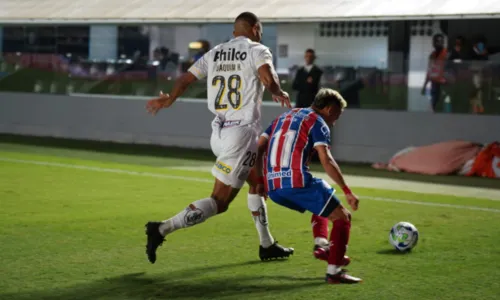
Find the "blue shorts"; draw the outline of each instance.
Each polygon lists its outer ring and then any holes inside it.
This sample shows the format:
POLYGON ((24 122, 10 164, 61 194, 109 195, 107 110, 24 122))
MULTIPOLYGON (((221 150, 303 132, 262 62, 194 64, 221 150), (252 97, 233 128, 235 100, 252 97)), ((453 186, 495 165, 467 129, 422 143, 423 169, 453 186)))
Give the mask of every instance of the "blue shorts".
POLYGON ((335 208, 340 205, 340 201, 334 194, 335 190, 325 181, 317 178, 313 178, 309 185, 303 188, 291 188, 277 189, 269 192, 268 195, 273 202, 291 209, 301 212, 309 211, 316 215, 328 217, 335 208))

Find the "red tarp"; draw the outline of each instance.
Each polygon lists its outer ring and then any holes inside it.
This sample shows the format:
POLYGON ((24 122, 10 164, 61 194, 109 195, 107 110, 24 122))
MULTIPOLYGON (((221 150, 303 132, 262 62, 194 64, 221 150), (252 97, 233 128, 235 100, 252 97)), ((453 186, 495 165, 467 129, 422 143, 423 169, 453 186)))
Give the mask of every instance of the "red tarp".
POLYGON ((373 165, 373 168, 432 175, 462 174, 468 176, 478 176, 494 178, 500 178, 500 143, 496 142, 490 144, 485 147, 475 143, 464 141, 448 141, 419 147, 409 147, 395 154, 388 163, 378 163, 373 165))

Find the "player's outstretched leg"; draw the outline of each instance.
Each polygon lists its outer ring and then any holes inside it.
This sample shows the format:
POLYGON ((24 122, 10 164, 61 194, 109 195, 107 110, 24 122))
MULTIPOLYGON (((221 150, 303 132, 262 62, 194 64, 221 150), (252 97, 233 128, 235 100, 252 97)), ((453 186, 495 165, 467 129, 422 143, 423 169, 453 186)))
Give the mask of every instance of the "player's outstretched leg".
POLYGON ((160 222, 149 222, 145 225, 147 238, 146 253, 150 262, 155 264, 156 258, 156 251, 158 247, 162 245, 167 235, 172 233, 177 230, 183 228, 190 227, 203 222, 209 218, 226 211, 230 202, 232 201, 239 191, 239 189, 235 189, 228 185, 227 185, 216 179, 214 190, 211 197, 195 201, 192 203, 185 209, 170 219, 160 222))
POLYGON ((326 277, 326 281, 333 284, 340 283, 345 283, 350 284, 362 282, 362 279, 348 275, 342 268, 345 264, 345 255, 349 239, 351 223, 351 215, 341 204, 330 214, 329 218, 333 223, 333 227, 330 236, 331 245, 329 251, 328 264, 326 277))
POLYGON ((326 261, 328 260, 329 246, 329 242, 327 238, 328 236, 328 225, 329 221, 328 218, 323 217, 319 216, 313 214, 311 220, 311 224, 314 240, 313 256, 317 259, 326 261))
MULTIPOLYGON (((250 184, 250 190, 248 196, 248 207, 252 214, 253 219, 260 238, 259 256, 262 261, 277 259, 282 258, 287 258, 294 253, 294 249, 281 246, 277 241, 275 241, 270 232, 269 227, 267 211, 267 206, 264 198, 257 194, 255 185, 250 184)), ((248 181, 252 182, 254 173, 252 171, 248 181)))

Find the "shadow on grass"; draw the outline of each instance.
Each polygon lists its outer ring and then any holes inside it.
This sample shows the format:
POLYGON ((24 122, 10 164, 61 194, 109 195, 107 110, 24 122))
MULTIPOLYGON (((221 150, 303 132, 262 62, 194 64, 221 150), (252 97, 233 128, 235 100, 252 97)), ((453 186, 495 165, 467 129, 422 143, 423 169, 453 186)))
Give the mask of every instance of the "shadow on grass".
POLYGON ((409 255, 413 252, 411 251, 404 251, 404 252, 396 250, 397 249, 385 249, 383 250, 377 251, 377 254, 386 255, 409 255))
POLYGON ((26 299, 120 299, 190 299, 197 298, 214 299, 232 297, 246 299, 269 293, 277 293, 317 286, 325 283, 320 278, 285 276, 273 276, 258 274, 231 274, 225 273, 217 275, 217 271, 243 267, 250 265, 261 263, 256 261, 249 262, 189 269, 158 275, 149 275, 145 273, 132 273, 67 287, 44 290, 5 294, 0 294, 0 299, 13 299, 17 300, 26 299))

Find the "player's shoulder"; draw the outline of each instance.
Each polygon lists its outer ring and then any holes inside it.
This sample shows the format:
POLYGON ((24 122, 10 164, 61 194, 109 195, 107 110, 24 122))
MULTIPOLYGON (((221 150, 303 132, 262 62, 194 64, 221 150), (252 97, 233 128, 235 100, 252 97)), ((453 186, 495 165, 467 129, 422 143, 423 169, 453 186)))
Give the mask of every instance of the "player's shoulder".
POLYGON ((308 115, 307 114, 307 118, 312 118, 314 119, 314 123, 312 123, 318 127, 324 127, 329 128, 327 124, 323 118, 311 108, 306 108, 305 111, 308 115))
POLYGON ((259 53, 266 52, 270 52, 270 48, 262 44, 257 42, 249 41, 248 43, 248 47, 250 50, 251 51, 258 54, 259 53))
POLYGON ((220 50, 221 49, 225 48, 224 47, 227 43, 226 41, 225 43, 221 43, 217 45, 216 44, 213 48, 212 47, 208 53, 212 54, 220 50))

